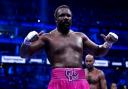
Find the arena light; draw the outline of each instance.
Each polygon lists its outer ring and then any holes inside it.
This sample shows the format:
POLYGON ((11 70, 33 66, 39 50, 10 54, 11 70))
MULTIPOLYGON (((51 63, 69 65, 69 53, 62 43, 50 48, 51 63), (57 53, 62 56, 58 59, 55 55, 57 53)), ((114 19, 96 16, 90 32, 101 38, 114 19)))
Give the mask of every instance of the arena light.
POLYGON ((120 62, 112 62, 112 66, 122 66, 122 63, 120 62))
POLYGON ((47 59, 46 58, 46 63, 49 64, 50 64, 49 60, 47 59))
POLYGON ((42 59, 30 59, 29 63, 42 63, 42 59))
POLYGON ((22 64, 26 63, 26 60, 25 59, 20 57, 21 56, 2 56, 1 59, 2 59, 1 62, 4 63, 24 63, 22 64))
POLYGON ((128 68, 128 61, 125 62, 126 68, 128 68))
POLYGON ((94 66, 99 66, 104 67, 108 67, 108 61, 106 60, 95 60, 94 66))
MULTIPOLYGON (((19 57, 21 56, 2 56, 1 59, 2 59, 1 62, 4 63, 21 63, 25 64, 26 63, 26 59, 24 58, 19 57)), ((29 63, 42 63, 42 59, 37 59, 31 58, 33 59, 30 59, 29 63)))

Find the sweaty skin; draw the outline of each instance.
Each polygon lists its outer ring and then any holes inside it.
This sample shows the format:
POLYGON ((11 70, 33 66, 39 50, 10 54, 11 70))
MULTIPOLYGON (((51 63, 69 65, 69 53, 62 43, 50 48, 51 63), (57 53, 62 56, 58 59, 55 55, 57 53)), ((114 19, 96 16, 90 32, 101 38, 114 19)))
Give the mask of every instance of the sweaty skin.
POLYGON ((94 62, 94 59, 92 55, 87 55, 85 61, 87 69, 86 67, 85 72, 87 74, 86 79, 87 77, 88 82, 90 85, 90 89, 107 89, 106 81, 105 76, 103 72, 103 71, 98 69, 93 66, 94 62))
POLYGON ((30 45, 22 44, 20 52, 22 57, 30 56, 37 51, 43 48, 46 52, 49 60, 53 68, 59 67, 63 68, 64 67, 70 67, 74 68, 77 67, 77 68, 82 67, 82 62, 83 50, 85 49, 89 49, 91 53, 98 56, 100 55, 104 55, 108 52, 109 48, 106 48, 103 46, 100 47, 89 39, 86 35, 80 32, 75 32, 70 29, 71 24, 72 20, 72 14, 70 10, 71 9, 66 8, 62 8, 58 10, 56 20, 57 28, 48 33, 45 33, 41 35, 38 35, 38 40, 31 42, 31 44, 30 45))
MULTIPOLYGON (((45 49, 49 60, 53 67, 82 67, 81 60, 82 62, 83 46, 83 42, 84 44, 83 40, 85 40, 85 43, 88 38, 84 37, 82 33, 74 32, 70 30, 70 32, 66 35, 61 34, 57 29, 56 31, 56 29, 51 32, 47 34, 44 34, 41 36, 39 38, 36 42, 32 42, 32 43, 30 47, 28 52, 30 53, 28 54, 34 54, 32 53, 38 50, 38 49, 43 48, 45 49)), ((94 43, 90 41, 89 40, 90 44, 89 46, 88 44, 88 48, 90 45, 94 46, 94 48, 97 48, 97 45, 94 45, 94 43)))
POLYGON ((65 35, 60 34, 57 30, 52 31, 50 34, 49 33, 47 37, 48 41, 47 39, 48 44, 45 45, 47 45, 46 50, 47 53, 49 58, 49 61, 52 63, 53 67, 81 67, 81 60, 83 49, 82 39, 78 34, 73 32, 69 32, 69 34, 65 36, 65 35))

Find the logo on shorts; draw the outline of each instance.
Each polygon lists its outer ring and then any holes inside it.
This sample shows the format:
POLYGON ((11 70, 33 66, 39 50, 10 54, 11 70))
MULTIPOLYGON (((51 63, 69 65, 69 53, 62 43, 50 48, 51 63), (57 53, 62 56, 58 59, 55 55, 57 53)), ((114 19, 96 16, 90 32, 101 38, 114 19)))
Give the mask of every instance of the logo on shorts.
POLYGON ((69 81, 77 80, 78 79, 78 75, 77 71, 76 71, 73 69, 66 69, 65 74, 69 81))

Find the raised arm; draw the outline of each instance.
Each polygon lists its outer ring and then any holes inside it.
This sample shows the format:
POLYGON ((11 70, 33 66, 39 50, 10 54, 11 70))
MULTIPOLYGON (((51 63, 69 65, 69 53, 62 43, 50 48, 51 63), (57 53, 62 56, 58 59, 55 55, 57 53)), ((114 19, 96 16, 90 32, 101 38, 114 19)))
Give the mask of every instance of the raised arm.
POLYGON ((111 32, 106 36, 102 34, 103 39, 104 37, 105 42, 101 45, 99 45, 91 41, 86 35, 82 34, 84 47, 86 48, 86 46, 88 50, 89 49, 90 54, 92 54, 96 56, 102 56, 106 55, 111 47, 112 47, 113 43, 114 43, 118 40, 118 36, 114 33, 111 32))
POLYGON ((20 56, 23 58, 30 57, 33 53, 37 51, 43 47, 45 43, 43 37, 43 36, 40 32, 39 34, 35 31, 30 32, 25 38, 24 41, 21 46, 20 51, 20 56))

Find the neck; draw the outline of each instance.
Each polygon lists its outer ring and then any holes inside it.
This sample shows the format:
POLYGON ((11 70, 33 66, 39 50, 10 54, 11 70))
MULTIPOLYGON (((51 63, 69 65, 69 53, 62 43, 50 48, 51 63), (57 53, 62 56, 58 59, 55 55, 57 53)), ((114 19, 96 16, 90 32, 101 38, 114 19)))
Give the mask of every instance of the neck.
POLYGON ((70 29, 69 27, 64 27, 58 26, 57 29, 61 34, 66 35, 69 33, 70 29))
POLYGON ((88 68, 89 73, 90 72, 94 70, 94 67, 90 68, 88 68))

